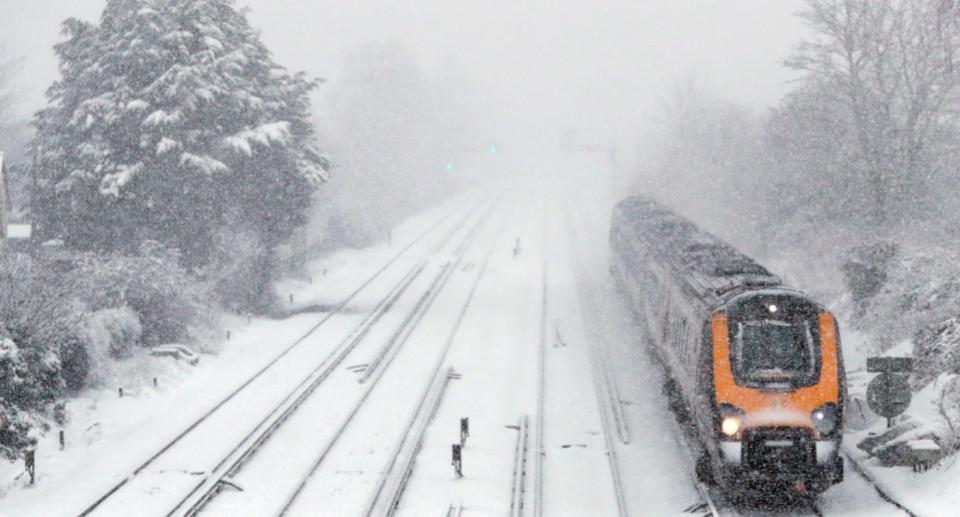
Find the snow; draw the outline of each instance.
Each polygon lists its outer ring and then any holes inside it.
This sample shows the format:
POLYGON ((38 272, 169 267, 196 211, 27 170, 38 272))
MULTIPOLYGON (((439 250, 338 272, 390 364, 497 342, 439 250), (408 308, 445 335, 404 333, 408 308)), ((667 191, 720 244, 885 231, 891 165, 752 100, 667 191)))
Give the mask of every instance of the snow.
POLYGON ((151 126, 172 125, 178 123, 182 117, 181 113, 177 111, 170 113, 162 109, 160 109, 153 112, 144 119, 143 124, 145 126, 151 126))
POLYGON ((119 170, 115 173, 105 175, 102 180, 100 186, 100 192, 106 194, 114 196, 118 196, 121 189, 137 176, 143 169, 143 163, 138 163, 131 165, 127 165, 121 166, 119 170))
POLYGON ((131 101, 127 103, 126 108, 127 111, 144 111, 149 109, 149 103, 143 100, 137 99, 131 101))
POLYGON ((186 152, 181 154, 180 161, 181 164, 190 166, 202 173, 208 175, 212 175, 222 173, 229 172, 229 167, 224 163, 209 156, 201 156, 191 153, 186 152))
MULTIPOLYGON (((115 384, 86 391, 68 403, 71 419, 65 427, 67 442, 64 452, 58 450, 56 433, 49 433, 41 439, 37 454, 38 476, 36 487, 27 486, 23 477, 17 479, 23 464, 0 462, 0 495, 3 499, 0 515, 55 514, 77 514, 114 483, 127 475, 169 439, 277 354, 280 349, 315 325, 325 312, 308 312, 285 319, 275 320, 224 316, 224 325, 233 336, 222 344, 223 351, 216 356, 204 355, 196 367, 174 359, 151 357, 144 353, 117 364, 117 369, 111 377, 115 384), (124 398, 117 397, 117 388, 123 386, 124 398), (158 388, 153 386, 152 377, 158 378, 158 388)), ((314 266, 328 268, 328 276, 315 284, 287 283, 288 288, 299 284, 305 291, 296 298, 311 306, 341 300, 398 250, 383 244, 367 250, 344 252, 320 261, 314 266), (322 293, 326 298, 310 299, 311 293, 322 293)), ((395 243, 411 241, 452 207, 447 205, 410 219, 394 231, 395 243)), ((246 410, 231 414, 214 434, 212 443, 228 444, 230 437, 243 429, 238 422, 251 421, 248 405, 246 410)), ((321 338, 316 349, 307 347, 308 352, 318 357, 325 349, 323 343, 331 341, 361 316, 348 310, 340 323, 321 338)), ((273 392, 278 393, 299 377, 289 368, 302 368, 317 361, 299 357, 274 383, 273 392)), ((186 456, 213 457, 221 449, 207 450, 212 438, 208 436, 202 447, 185 448, 186 456)), ((356 298, 353 303, 359 308, 367 307, 383 294, 370 292, 356 298)), ((261 401, 255 407, 267 407, 271 396, 260 392, 261 401)), ((409 258, 398 265, 409 264, 409 258)))
POLYGON ((243 131, 231 136, 224 138, 224 144, 230 149, 248 156, 252 156, 253 152, 252 144, 258 144, 264 146, 269 146, 274 143, 286 145, 290 138, 290 126, 288 122, 281 121, 272 123, 265 124, 252 129, 243 131))
MULTIPOLYGON (((75 514, 134 469, 160 447, 312 327, 402 247, 449 213, 454 215, 385 270, 383 279, 369 285, 318 333, 312 334, 262 379, 186 437, 98 509, 98 514, 156 513, 202 479, 193 473, 206 472, 262 423, 270 410, 357 332, 358 326, 405 273, 425 259, 422 271, 321 384, 230 480, 243 491, 223 490, 205 510, 212 515, 274 515, 321 454, 323 459, 290 514, 352 515, 369 504, 376 485, 433 373, 451 366, 460 376, 451 380, 427 429, 397 513, 406 516, 438 514, 462 504, 464 516, 502 514, 509 511, 518 422, 526 416, 531 427, 525 505, 534 505, 542 308, 546 307, 546 339, 543 351, 543 515, 616 515, 622 503, 630 515, 678 515, 700 499, 692 481, 693 466, 675 438, 677 427, 661 393, 662 373, 644 349, 644 334, 607 272, 606 226, 615 195, 598 185, 591 189, 560 184, 555 191, 531 187, 507 192, 458 265, 452 249, 466 238, 463 230, 441 251, 438 237, 483 197, 483 192, 460 198, 407 221, 393 233, 394 246, 382 243, 365 250, 344 250, 310 263, 305 276, 281 280, 276 286, 293 316, 277 320, 224 316, 232 335, 217 355, 204 354, 198 365, 140 354, 120 364, 108 384, 70 400, 66 450, 59 452, 54 432, 40 439, 37 486, 25 487, 18 464, 0 464, 1 515, 75 514), (470 434, 463 452, 464 478, 455 478, 450 463, 450 445, 459 441, 459 420, 470 418, 470 434), (417 307, 436 278, 452 266, 448 283, 430 306, 417 307), (418 309, 422 319, 402 341, 393 341, 418 309), (389 359, 363 384, 364 367, 383 355, 389 359), (597 391, 607 364, 614 398, 597 391), (606 403, 622 415, 624 436, 617 435, 606 403), (467 299, 471 303, 458 327, 456 322, 467 299), (623 492, 614 491, 615 476, 623 480, 623 492), (546 279, 547 304, 541 303, 546 279), (519 238, 521 253, 512 253, 519 238)), ((921 515, 943 515, 960 497, 947 489, 958 475, 952 461, 925 474, 878 467, 850 445, 879 424, 847 436, 848 450, 894 495, 921 515)), ((898 510, 881 499, 863 478, 848 469, 847 480, 821 495, 820 506, 829 515, 898 515, 898 510)), ((569 166, 590 170, 590 165, 571 160, 569 166)))
POLYGON ((212 37, 208 36, 204 36, 203 41, 204 45, 216 51, 222 51, 224 47, 222 43, 218 40, 212 37))
POLYGON ((927 439, 919 439, 917 440, 912 440, 908 441, 909 448, 916 450, 920 450, 937 451, 941 449, 933 440, 927 439))
POLYGON ((177 141, 167 137, 163 137, 157 144, 156 153, 157 155, 161 155, 179 149, 182 145, 177 141))
POLYGON ((12 239, 30 239, 32 232, 32 224, 12 223, 7 225, 7 238, 12 239))

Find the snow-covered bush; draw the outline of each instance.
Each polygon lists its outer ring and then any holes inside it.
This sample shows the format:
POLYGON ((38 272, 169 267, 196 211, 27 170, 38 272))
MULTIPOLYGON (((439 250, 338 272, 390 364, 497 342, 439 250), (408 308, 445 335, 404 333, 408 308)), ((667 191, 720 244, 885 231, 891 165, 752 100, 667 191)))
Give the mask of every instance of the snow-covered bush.
POLYGON ((918 331, 938 324, 960 313, 960 259, 956 252, 944 248, 930 247, 905 247, 886 265, 885 280, 876 293, 866 299, 862 317, 855 322, 858 327, 874 338, 876 351, 884 351, 904 340, 912 338, 918 331))
POLYGON ((0 338, 0 414, 5 424, 0 430, 0 455, 13 460, 28 443, 28 435, 32 428, 43 424, 35 418, 36 413, 46 408, 62 391, 63 383, 60 376, 60 365, 58 356, 51 351, 40 351, 21 348, 12 339, 0 338))
POLYGON ((924 385, 942 373, 960 373, 960 317, 952 317, 945 320, 918 330, 914 338, 914 370, 912 378, 916 387, 924 385))
POLYGON ((118 308, 121 312, 106 313, 102 318, 112 320, 109 324, 112 334, 110 340, 117 345, 107 347, 115 357, 123 354, 123 348, 133 342, 140 341, 147 346, 170 342, 192 342, 211 322, 210 308, 202 286, 188 274, 180 264, 178 252, 151 241, 142 243, 137 256, 115 254, 104 256, 89 254, 82 257, 76 268, 69 273, 67 283, 75 296, 95 312, 118 308), (132 319, 121 315, 122 311, 131 309, 139 322, 139 330, 132 319))
POLYGON ((947 426, 949 433, 945 438, 942 445, 950 452, 960 449, 960 376, 952 375, 946 378, 938 403, 939 408, 939 412, 947 426))
POLYGON ((104 309, 92 313, 83 324, 83 328, 91 355, 98 358, 111 358, 118 359, 128 357, 133 347, 139 344, 142 334, 142 328, 139 318, 135 312, 127 306, 118 308, 104 309))
POLYGON ((898 247, 895 243, 882 241, 873 244, 858 246, 848 251, 841 267, 846 285, 854 300, 858 305, 858 309, 861 314, 865 308, 864 304, 882 288, 887 279, 890 262, 897 255, 898 247))

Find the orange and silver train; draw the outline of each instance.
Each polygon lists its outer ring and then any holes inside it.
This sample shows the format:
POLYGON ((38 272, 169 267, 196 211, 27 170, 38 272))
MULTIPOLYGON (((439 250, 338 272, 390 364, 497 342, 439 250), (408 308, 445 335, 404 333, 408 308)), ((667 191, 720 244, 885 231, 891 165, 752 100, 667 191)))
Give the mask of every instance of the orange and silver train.
POLYGON ((837 322, 832 314, 800 292, 785 286, 776 276, 716 237, 651 200, 637 195, 621 201, 614 209, 610 232, 612 268, 637 315, 646 323, 652 348, 665 367, 671 406, 702 447, 695 469, 699 480, 733 488, 767 487, 772 483, 813 495, 842 480, 843 464, 839 452, 842 436, 845 384, 837 322))

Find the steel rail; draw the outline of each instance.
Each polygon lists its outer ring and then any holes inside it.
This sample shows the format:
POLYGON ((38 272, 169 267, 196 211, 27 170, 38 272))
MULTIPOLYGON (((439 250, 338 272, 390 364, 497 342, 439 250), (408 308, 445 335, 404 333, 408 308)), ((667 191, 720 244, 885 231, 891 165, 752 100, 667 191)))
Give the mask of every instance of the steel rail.
MULTIPOLYGON (((342 313, 349 303, 354 299, 419 242, 432 233, 462 208, 458 207, 445 214, 401 249, 329 312, 322 316, 319 321, 251 376, 169 441, 141 464, 129 475, 125 477, 83 510, 79 515, 83 517, 93 512, 101 505, 152 464, 159 458, 202 424, 229 402, 267 372, 277 363, 304 342, 328 321, 336 315, 342 313)), ((482 202, 467 210, 468 216, 481 206, 482 202)), ((455 227, 459 228, 465 222, 466 218, 455 227)), ((411 269, 411 272, 417 269, 419 265, 411 269)), ((406 275, 401 283, 407 278, 406 275)))
POLYGON ((548 265, 547 258, 548 232, 547 227, 548 221, 547 200, 544 198, 544 208, 542 234, 542 264, 540 321, 537 366, 537 390, 535 436, 533 512, 535 517, 543 517, 543 478, 545 450, 544 439, 545 389, 545 367, 547 342, 548 300, 548 265))
POLYGON ((436 414, 454 372, 451 366, 446 371, 438 370, 425 391, 405 427, 406 431, 399 439, 394 448, 385 470, 381 473, 375 493, 364 515, 392 515, 403 489, 411 474, 415 458, 422 446, 426 430, 436 414))
MULTIPOLYGON (((195 515, 217 494, 223 480, 236 473, 245 462, 266 443, 266 442, 282 425, 336 369, 362 341, 377 322, 393 305, 424 269, 429 259, 425 258, 419 262, 418 266, 408 274, 409 278, 379 305, 379 310, 372 311, 363 322, 338 346, 333 355, 319 365, 279 404, 207 475, 194 488, 168 515, 177 515, 182 508, 181 515, 195 515)), ((458 233, 462 226, 457 226, 449 232, 433 251, 438 252, 458 233)), ((470 219, 472 213, 464 219, 464 223, 470 219)))
POLYGON ((911 517, 918 517, 918 515, 898 501, 879 485, 875 478, 871 475, 849 454, 843 450, 843 456, 847 458, 848 464, 852 466, 854 471, 868 483, 873 486, 878 495, 885 501, 896 507, 907 514, 911 517))
MULTIPOLYGON (((295 488, 286 499, 277 515, 285 515, 293 506, 315 473, 346 431, 350 424, 382 377, 382 373, 390 363, 379 369, 381 373, 372 377, 364 383, 365 388, 363 394, 329 441, 321 450, 295 488)), ((469 244, 461 247, 461 251, 452 267, 448 266, 442 270, 441 275, 442 281, 434 284, 433 292, 440 292, 469 249, 469 244)), ((476 238, 496 204, 495 201, 481 217, 479 222, 472 228, 470 233, 464 241, 466 243, 472 243, 476 238)), ((420 310, 411 314, 407 320, 419 320, 430 307, 437 296, 430 296, 427 302, 420 306, 420 310)), ((405 322, 398 331, 406 336, 393 347, 398 349, 404 345, 412 331, 407 330, 410 326, 405 322)))
POLYGON ((528 416, 524 415, 519 421, 517 427, 518 434, 514 454, 514 460, 511 487, 511 498, 510 513, 511 517, 522 517, 524 513, 524 507, 526 491, 526 477, 529 436, 528 416))
MULTIPOLYGON (((445 342, 440 355, 435 364, 431 386, 440 385, 432 399, 430 387, 426 390, 411 418, 383 473, 380 478, 377 489, 371 498, 365 517, 375 516, 389 517, 394 514, 407 483, 411 475, 416 457, 422 445, 427 428, 439 406, 453 370, 449 368, 447 374, 443 373, 442 368, 470 307, 478 287, 488 268, 490 258, 508 219, 505 219, 484 257, 483 263, 471 286, 469 293, 445 342)), ((465 255, 467 247, 463 247, 461 258, 465 255)))
MULTIPOLYGON (((611 437, 611 426, 617 428, 617 434, 621 433, 621 423, 625 426, 620 438, 627 444, 625 425, 618 410, 619 400, 615 396, 615 389, 611 389, 611 380, 601 351, 597 347, 585 343, 591 366, 591 375, 601 420, 604 442, 616 500, 620 517, 629 515, 624 492, 624 487, 617 458, 616 445, 611 437)), ((568 239, 568 250, 575 266, 574 275, 584 274, 583 258, 580 254, 580 248, 571 245, 568 239)), ((575 280, 581 299, 591 313, 596 313, 593 297, 579 282, 575 280)), ((569 211, 564 211, 567 226, 580 243, 581 229, 569 211)))

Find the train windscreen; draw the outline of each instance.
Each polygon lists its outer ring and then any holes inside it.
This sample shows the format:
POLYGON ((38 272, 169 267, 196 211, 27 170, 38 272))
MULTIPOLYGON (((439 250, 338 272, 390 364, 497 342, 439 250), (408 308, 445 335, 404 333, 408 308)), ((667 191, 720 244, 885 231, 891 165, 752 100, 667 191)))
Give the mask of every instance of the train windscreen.
POLYGON ((796 388, 815 384, 819 376, 819 330, 817 324, 818 310, 811 302, 788 294, 748 296, 733 305, 729 314, 729 327, 730 357, 736 382, 742 386, 775 388, 780 385, 796 388))
POLYGON ((775 320, 763 320, 761 321, 741 322, 737 324, 734 352, 740 376, 753 383, 780 382, 791 382, 799 378, 806 378, 812 375, 815 368, 814 341, 809 322, 801 321, 793 323, 775 320))

